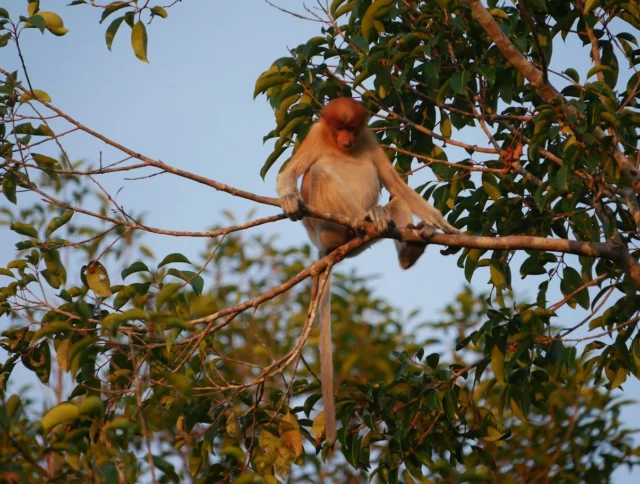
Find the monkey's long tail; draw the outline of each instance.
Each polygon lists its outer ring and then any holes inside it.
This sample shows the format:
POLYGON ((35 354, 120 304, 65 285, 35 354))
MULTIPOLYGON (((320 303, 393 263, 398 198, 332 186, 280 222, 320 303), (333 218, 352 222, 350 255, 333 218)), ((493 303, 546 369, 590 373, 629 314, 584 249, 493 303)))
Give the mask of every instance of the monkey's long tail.
POLYGON ((333 378, 334 374, 331 329, 331 301, 330 273, 327 278, 320 305, 320 348, 321 378, 322 394, 324 406, 325 428, 325 433, 326 443, 331 446, 335 443, 337 436, 335 412, 335 404, 333 378))

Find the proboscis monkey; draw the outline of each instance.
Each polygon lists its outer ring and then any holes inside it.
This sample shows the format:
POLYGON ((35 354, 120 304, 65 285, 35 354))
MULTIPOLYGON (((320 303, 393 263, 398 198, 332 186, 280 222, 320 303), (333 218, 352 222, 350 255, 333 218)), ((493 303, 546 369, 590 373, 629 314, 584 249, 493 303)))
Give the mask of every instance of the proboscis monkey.
MULTIPOLYGON (((347 227, 327 221, 303 216, 302 210, 303 204, 352 217, 371 221, 378 231, 385 231, 392 223, 399 227, 411 226, 414 213, 424 221, 417 227, 426 241, 438 228, 447 233, 460 232, 445 220, 440 211, 432 206, 402 180, 381 148, 375 135, 367 129, 368 111, 360 103, 350 98, 338 98, 328 103, 322 111, 319 120, 315 122, 304 141, 277 179, 277 192, 281 199, 283 212, 292 220, 302 220, 312 243, 318 248, 320 258, 347 242, 352 235, 347 227), (385 186, 392 196, 391 202, 385 207, 378 205, 381 185, 385 186), (298 191, 297 180, 303 175, 302 188, 298 191)), ((328 281, 320 305, 320 343, 321 381, 324 406, 326 443, 333 445, 336 439, 336 432, 330 311, 330 289, 328 281)), ((425 244, 411 244, 394 241, 402 269, 410 268, 425 250, 425 244)), ((351 257, 362 251, 364 247, 348 255, 351 257)))

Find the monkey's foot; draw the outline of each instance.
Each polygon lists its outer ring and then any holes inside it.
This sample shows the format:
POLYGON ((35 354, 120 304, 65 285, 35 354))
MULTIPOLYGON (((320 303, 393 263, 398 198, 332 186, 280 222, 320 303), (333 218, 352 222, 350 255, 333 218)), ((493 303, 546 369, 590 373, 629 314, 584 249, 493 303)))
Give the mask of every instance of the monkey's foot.
POLYGON ((421 237, 423 239, 426 241, 430 240, 436 232, 436 228, 434 226, 427 223, 423 221, 419 222, 414 228, 418 230, 421 237))
POLYGON ((395 224, 386 208, 381 206, 374 206, 369 212, 364 219, 373 223, 375 228, 377 232, 383 232, 390 228, 394 228, 395 224))

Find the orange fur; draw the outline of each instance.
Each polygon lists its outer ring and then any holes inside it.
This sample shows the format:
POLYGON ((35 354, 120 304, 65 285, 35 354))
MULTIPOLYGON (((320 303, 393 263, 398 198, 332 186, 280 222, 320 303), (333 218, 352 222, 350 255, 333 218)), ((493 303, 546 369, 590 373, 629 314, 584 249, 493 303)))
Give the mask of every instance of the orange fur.
MULTIPOLYGON (((368 111, 358 102, 349 98, 338 98, 328 103, 321 112, 320 119, 313 125, 306 138, 283 171, 278 175, 277 188, 283 211, 293 220, 302 220, 311 241, 319 250, 320 257, 347 242, 352 235, 347 227, 321 219, 303 218, 301 207, 305 203, 317 208, 361 219, 367 217, 380 232, 394 223, 402 228, 411 224, 413 212, 427 222, 422 233, 427 238, 436 227, 450 234, 459 231, 445 220, 441 214, 402 180, 387 158, 376 137, 367 127, 368 111), (377 205, 382 183, 394 197, 386 208, 377 205), (301 192, 297 186, 297 179, 303 177, 301 192)), ((320 339, 321 381, 325 413, 326 442, 331 445, 335 442, 337 434, 334 407, 334 400, 329 281, 327 281, 326 292, 320 303, 320 339)), ((401 267, 408 268, 424 253, 425 245, 395 242, 401 267)), ((363 247, 360 251, 349 254, 353 257, 367 247, 363 247)))

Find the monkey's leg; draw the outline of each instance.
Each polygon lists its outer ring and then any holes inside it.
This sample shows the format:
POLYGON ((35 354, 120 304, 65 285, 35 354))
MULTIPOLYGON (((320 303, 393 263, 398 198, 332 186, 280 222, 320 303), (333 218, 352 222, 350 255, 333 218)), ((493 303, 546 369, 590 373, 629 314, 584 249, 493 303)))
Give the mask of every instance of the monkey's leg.
MULTIPOLYGON (((400 266, 404 269, 408 269, 416 262, 426 249, 426 245, 394 241, 398 255, 400 266)), ((394 198, 386 207, 395 223, 398 228, 404 228, 408 226, 413 226, 413 216, 408 204, 402 198, 394 198)), ((423 222, 416 227, 419 228, 423 237, 427 238, 435 232, 435 228, 423 222)))

